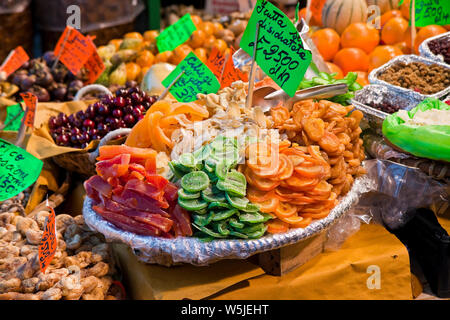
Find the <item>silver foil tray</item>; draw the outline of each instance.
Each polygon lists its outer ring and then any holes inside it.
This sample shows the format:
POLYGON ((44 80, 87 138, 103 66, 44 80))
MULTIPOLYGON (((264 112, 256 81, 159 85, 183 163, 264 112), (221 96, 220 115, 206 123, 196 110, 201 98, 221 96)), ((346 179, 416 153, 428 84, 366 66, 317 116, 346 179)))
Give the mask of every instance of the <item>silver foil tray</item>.
POLYGON ((450 37, 450 31, 448 32, 431 37, 425 40, 420 44, 419 49, 420 56, 436 61, 444 63, 444 57, 441 55, 436 55, 432 52, 431 51, 428 46, 428 43, 433 40, 446 37, 450 37))
POLYGON ((285 233, 265 236, 259 239, 251 240, 216 240, 209 242, 203 242, 193 237, 180 237, 173 239, 137 235, 133 233, 121 230, 105 220, 92 210, 92 200, 86 196, 83 207, 83 214, 85 221, 92 229, 102 233, 109 242, 119 242, 124 243, 131 247, 140 261, 146 263, 170 266, 182 263, 187 263, 198 266, 207 265, 223 259, 245 259, 258 253, 275 249, 304 240, 327 229, 343 215, 359 198, 361 194, 369 190, 372 182, 364 176, 355 180, 352 188, 345 197, 341 198, 339 203, 326 218, 315 221, 305 228, 292 229, 285 233))
POLYGON ((368 77, 370 84, 376 84, 383 85, 394 91, 398 94, 404 95, 410 97, 408 98, 415 99, 421 101, 429 97, 440 98, 447 95, 450 91, 450 86, 438 92, 431 95, 427 95, 421 94, 415 91, 398 86, 393 85, 385 81, 379 79, 378 76, 391 66, 397 63, 402 62, 406 63, 417 62, 421 62, 428 65, 435 64, 439 65, 445 68, 450 69, 450 65, 445 64, 445 63, 415 55, 402 55, 394 58, 385 64, 371 71, 368 77))

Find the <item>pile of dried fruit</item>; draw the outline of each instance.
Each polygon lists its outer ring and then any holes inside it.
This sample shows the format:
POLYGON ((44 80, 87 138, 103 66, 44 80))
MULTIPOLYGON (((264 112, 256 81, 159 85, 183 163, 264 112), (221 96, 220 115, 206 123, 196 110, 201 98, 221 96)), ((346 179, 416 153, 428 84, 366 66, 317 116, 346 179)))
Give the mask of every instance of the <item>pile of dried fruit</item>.
POLYGON ((185 153, 181 155, 178 161, 173 161, 169 163, 176 178, 181 180, 181 187, 178 191, 178 204, 192 214, 192 225, 199 231, 193 235, 203 239, 212 240, 216 238, 227 238, 256 239, 264 235, 267 229, 264 223, 272 218, 270 215, 260 212, 259 207, 253 204, 246 198, 247 182, 245 176, 234 169, 240 160, 240 149, 237 139, 219 136, 211 142, 193 153, 185 153))
POLYGON ((444 62, 448 64, 450 64, 450 37, 448 34, 447 36, 441 37, 433 40, 428 43, 428 46, 431 52, 436 55, 440 55, 444 58, 444 62))
POLYGON ((345 107, 339 104, 324 100, 317 102, 310 100, 305 100, 295 104, 291 113, 284 106, 279 106, 271 109, 271 116, 273 123, 273 127, 279 129, 281 136, 301 146, 319 146, 322 156, 331 167, 331 177, 326 181, 333 185, 332 191, 338 196, 345 194, 350 190, 353 182, 353 176, 357 176, 364 173, 364 169, 361 166, 361 162, 365 157, 362 138, 360 139, 361 129, 359 125, 363 115, 361 111, 355 110, 353 106, 349 106, 345 107))
POLYGON ((100 148, 100 155, 96 167, 97 174, 86 181, 84 185, 88 196, 95 201, 93 209, 99 215, 119 228, 128 231, 141 235, 158 236, 169 238, 192 235, 189 215, 181 208, 175 205, 177 198, 177 187, 161 176, 157 174, 156 151, 151 149, 135 148, 123 145, 119 146, 104 146, 100 148))
POLYGON ((113 260, 111 256, 109 244, 105 243, 103 235, 94 232, 85 224, 82 216, 73 217, 65 214, 56 215, 56 224, 58 244, 55 256, 44 274, 40 271, 38 256, 38 246, 41 240, 46 219, 50 214, 46 211, 41 211, 32 218, 19 216, 10 212, 0 213, 0 300, 79 300, 111 300, 116 298, 112 292, 112 286, 114 271, 113 260))

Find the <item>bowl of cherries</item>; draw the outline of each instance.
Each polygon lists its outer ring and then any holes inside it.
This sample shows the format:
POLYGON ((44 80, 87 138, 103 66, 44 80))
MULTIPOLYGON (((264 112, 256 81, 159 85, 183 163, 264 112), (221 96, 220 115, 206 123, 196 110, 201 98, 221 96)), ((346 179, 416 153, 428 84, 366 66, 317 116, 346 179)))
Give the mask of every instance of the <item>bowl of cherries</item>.
POLYGON ((137 122, 143 118, 145 113, 157 99, 157 97, 149 95, 138 87, 133 87, 128 89, 118 89, 114 95, 106 95, 102 97, 100 101, 90 104, 86 110, 67 115, 64 113, 60 113, 56 116, 52 116, 48 121, 48 126, 52 137, 55 143, 59 146, 83 149, 87 148, 91 141, 100 140, 108 133, 117 129, 124 128, 132 128, 137 122))

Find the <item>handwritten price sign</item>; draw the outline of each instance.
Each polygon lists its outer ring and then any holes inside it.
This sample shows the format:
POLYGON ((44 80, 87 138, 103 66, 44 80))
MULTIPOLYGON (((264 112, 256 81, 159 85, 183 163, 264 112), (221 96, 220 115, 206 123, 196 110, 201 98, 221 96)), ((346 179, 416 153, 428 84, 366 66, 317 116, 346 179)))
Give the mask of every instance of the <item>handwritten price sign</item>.
POLYGON ((102 73, 104 71, 105 67, 102 60, 97 51, 96 47, 91 38, 89 38, 92 54, 87 61, 85 65, 88 75, 88 79, 87 83, 90 84, 94 83, 99 77, 102 73))
POLYGON ((95 50, 91 44, 91 41, 84 36, 78 31, 71 27, 67 26, 65 30, 59 40, 54 51, 55 55, 60 56, 60 60, 72 73, 76 75, 81 69, 85 64, 93 53, 93 50, 95 50))
POLYGON ((20 94, 24 101, 27 108, 26 108, 24 124, 29 127, 32 128, 34 127, 34 121, 37 102, 37 97, 34 95, 28 92, 20 94))
POLYGON ((197 100, 197 94, 202 93, 206 94, 211 93, 217 93, 220 87, 220 83, 215 76, 201 60, 192 52, 161 82, 167 88, 175 79, 180 74, 184 71, 184 73, 175 83, 170 89, 169 92, 180 102, 189 102, 197 100))
POLYGON ((192 33, 197 29, 191 18, 190 14, 186 14, 175 23, 172 25, 164 29, 161 33, 156 39, 157 49, 158 47, 159 52, 172 51, 181 44, 188 40, 192 33))
POLYGON ((312 55, 310 51, 305 49, 301 39, 295 27, 286 15, 272 4, 264 0, 258 0, 241 40, 240 47, 252 57, 256 30, 256 24, 259 23, 259 34, 256 49, 256 62, 267 75, 271 78, 290 96, 294 96, 298 86, 302 80, 305 73, 312 59, 312 55))
POLYGON ((7 107, 7 115, 5 120, 5 124, 10 123, 3 129, 6 131, 18 131, 20 128, 22 119, 24 115, 24 112, 20 104, 15 104, 17 105, 12 105, 7 107))
POLYGON ((54 256, 56 252, 57 247, 56 230, 55 217, 55 213, 54 208, 48 207, 51 212, 49 216, 45 225, 44 233, 42 238, 38 249, 39 261, 40 268, 42 273, 45 273, 45 271, 49 265, 54 256))
POLYGON ((415 0, 415 23, 417 27, 422 27, 430 25, 445 25, 450 24, 450 0, 415 0))
POLYGON ((206 63, 208 67, 214 74, 221 84, 221 88, 228 87, 234 82, 240 80, 248 83, 248 76, 235 67, 233 61, 232 57, 235 51, 232 47, 229 56, 221 54, 219 50, 214 46, 209 57, 206 63))
POLYGON ((29 60, 29 57, 25 51, 21 46, 19 46, 9 55, 0 69, 2 71, 6 72, 7 76, 11 75, 14 72, 18 69, 26 62, 29 60))
POLYGON ((43 166, 43 162, 22 149, 0 138, 0 202, 15 196, 27 188, 36 181, 39 176, 43 166))

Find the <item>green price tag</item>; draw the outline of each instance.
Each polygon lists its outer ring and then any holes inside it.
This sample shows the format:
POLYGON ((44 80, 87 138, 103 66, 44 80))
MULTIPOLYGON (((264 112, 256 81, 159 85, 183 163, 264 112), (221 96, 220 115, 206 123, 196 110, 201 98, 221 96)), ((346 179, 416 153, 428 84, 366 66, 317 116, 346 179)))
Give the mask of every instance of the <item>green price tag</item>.
POLYGON ((450 24, 450 0, 415 0, 415 21, 416 27, 424 27, 430 25, 445 25, 450 24))
POLYGON ((191 102, 197 100, 197 94, 202 93, 206 94, 211 93, 217 93, 220 87, 220 84, 212 71, 192 52, 191 52, 161 83, 167 88, 184 70, 184 73, 168 91, 180 102, 191 102))
POLYGON ((259 33, 256 50, 256 62, 267 75, 272 79, 290 96, 294 96, 298 86, 302 80, 305 73, 312 59, 312 55, 310 51, 305 49, 299 34, 295 27, 286 15, 280 10, 272 4, 264 0, 258 0, 241 40, 240 47, 252 57, 256 30, 256 24, 259 23, 259 33))
POLYGON ((190 14, 188 13, 181 18, 174 24, 164 29, 156 39, 157 49, 158 47, 159 52, 171 51, 188 40, 192 33, 197 29, 191 18, 190 14))
POLYGON ((15 196, 27 188, 36 181, 39 176, 43 166, 43 162, 22 149, 0 138, 0 201, 6 200, 15 196))
POLYGON ((6 118, 4 123, 10 123, 3 129, 6 131, 17 131, 19 130, 21 125, 21 121, 25 113, 22 108, 20 104, 15 104, 17 105, 12 105, 7 107, 7 113, 6 118), (17 115, 20 113, 19 117, 17 115))

